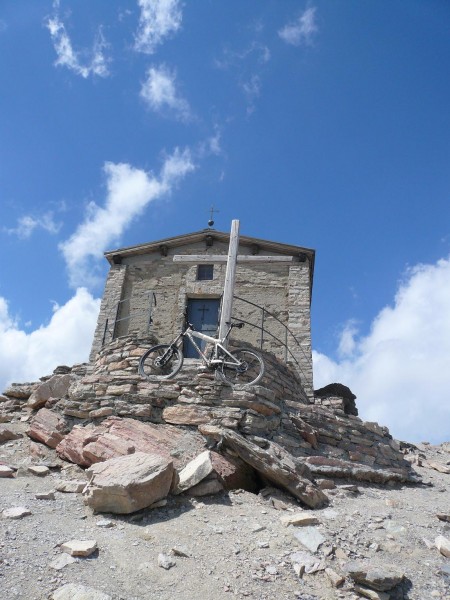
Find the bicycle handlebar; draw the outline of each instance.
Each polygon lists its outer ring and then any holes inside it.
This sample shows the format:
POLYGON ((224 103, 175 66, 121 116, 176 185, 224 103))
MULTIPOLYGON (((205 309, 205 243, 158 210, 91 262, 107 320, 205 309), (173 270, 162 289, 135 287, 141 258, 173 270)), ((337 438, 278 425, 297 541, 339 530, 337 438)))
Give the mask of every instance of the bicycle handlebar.
POLYGON ((240 329, 244 327, 245 325, 246 324, 242 322, 240 323, 234 323, 228 322, 226 323, 230 328, 230 329, 235 327, 240 329))
MULTIPOLYGON (((230 328, 230 330, 235 327, 240 329, 244 327, 245 325, 246 324, 242 322, 240 323, 234 323, 228 322, 226 323, 230 328)), ((196 330, 193 324, 189 322, 187 322, 187 328, 185 329, 190 329, 194 331, 196 331, 196 330)))

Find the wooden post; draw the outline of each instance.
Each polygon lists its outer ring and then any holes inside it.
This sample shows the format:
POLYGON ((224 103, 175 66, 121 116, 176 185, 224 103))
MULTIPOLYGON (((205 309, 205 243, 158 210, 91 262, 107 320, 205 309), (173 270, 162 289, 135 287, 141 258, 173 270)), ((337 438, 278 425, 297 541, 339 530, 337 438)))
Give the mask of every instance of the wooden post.
POLYGON ((231 320, 233 299, 238 248, 239 244, 239 220, 233 220, 231 227, 227 265, 226 269, 223 295, 219 331, 219 338, 224 338, 228 328, 227 322, 228 324, 231 320))

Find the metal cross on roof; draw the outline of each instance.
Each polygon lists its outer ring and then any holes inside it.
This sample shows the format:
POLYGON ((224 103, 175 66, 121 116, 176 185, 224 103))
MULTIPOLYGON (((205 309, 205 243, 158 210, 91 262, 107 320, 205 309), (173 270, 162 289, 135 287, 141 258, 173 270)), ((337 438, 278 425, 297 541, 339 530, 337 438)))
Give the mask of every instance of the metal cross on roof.
POLYGON ((214 209, 214 205, 211 205, 210 212, 210 218, 208 222, 208 226, 211 227, 214 225, 214 214, 215 212, 217 213, 221 211, 214 209))

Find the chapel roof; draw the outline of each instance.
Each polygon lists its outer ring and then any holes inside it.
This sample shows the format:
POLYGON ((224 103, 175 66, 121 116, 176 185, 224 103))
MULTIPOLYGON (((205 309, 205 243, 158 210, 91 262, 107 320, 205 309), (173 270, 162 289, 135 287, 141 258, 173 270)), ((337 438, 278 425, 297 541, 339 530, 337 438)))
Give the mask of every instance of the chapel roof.
MULTIPOLYGON (((104 255, 111 265, 120 263, 123 259, 150 253, 155 252, 161 252, 191 243, 197 243, 205 240, 206 245, 210 246, 216 241, 229 243, 230 233, 218 231, 214 229, 208 228, 199 231, 139 244, 105 252, 104 255)), ((301 261, 308 259, 310 264, 310 286, 312 290, 315 255, 315 250, 309 248, 246 236, 239 234, 239 244, 255 246, 255 254, 266 251, 281 255, 293 256, 297 258, 301 261)))

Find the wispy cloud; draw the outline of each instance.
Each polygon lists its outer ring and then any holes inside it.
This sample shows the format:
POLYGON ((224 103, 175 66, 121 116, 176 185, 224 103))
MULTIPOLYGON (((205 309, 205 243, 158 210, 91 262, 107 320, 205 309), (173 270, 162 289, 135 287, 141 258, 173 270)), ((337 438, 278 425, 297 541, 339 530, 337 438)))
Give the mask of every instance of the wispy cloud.
POLYGON ((4 231, 21 239, 26 239, 30 237, 36 229, 42 229, 52 234, 58 233, 63 223, 55 221, 53 212, 48 212, 40 217, 36 217, 29 215, 25 215, 18 219, 17 226, 14 228, 4 228, 4 231))
POLYGON ((332 382, 341 382, 349 386, 358 397, 357 404, 364 419, 377 421, 389 427, 395 437, 412 441, 430 440, 435 442, 449 439, 450 407, 448 400, 450 385, 450 258, 440 260, 435 264, 419 265, 409 270, 399 288, 393 305, 383 309, 373 321, 370 333, 366 336, 360 336, 355 323, 351 322, 345 326, 339 344, 339 360, 334 360, 323 354, 314 351, 314 375, 316 388, 332 382))
POLYGON ((215 67, 222 70, 232 70, 236 71, 238 85, 244 95, 246 102, 246 109, 247 115, 251 115, 255 111, 257 98, 261 95, 262 81, 261 74, 265 64, 269 62, 271 58, 271 54, 269 48, 265 45, 255 40, 250 43, 240 50, 233 50, 229 48, 225 48, 222 53, 221 57, 214 60, 215 67))
MULTIPOLYGON (((106 77, 109 75, 108 62, 105 52, 108 46, 100 27, 93 45, 92 50, 84 50, 80 52, 76 52, 73 48, 70 38, 63 23, 56 13, 54 17, 47 19, 46 26, 50 33, 57 56, 55 65, 65 67, 84 78, 94 75, 102 77, 106 77), (88 57, 83 60, 84 56, 88 57)), ((59 3, 55 3, 55 10, 59 7, 59 3)))
POLYGON ((241 87, 245 95, 247 102, 247 114, 249 115, 253 113, 255 109, 255 104, 256 100, 259 96, 261 91, 261 78, 257 75, 252 75, 250 79, 241 83, 241 87))
POLYGON ((177 32, 181 26, 182 18, 181 3, 177 0, 138 0, 138 4, 141 10, 138 29, 135 39, 135 50, 142 53, 151 54, 155 52, 157 46, 162 43, 164 39, 177 32))
POLYGON ((240 64, 245 61, 251 60, 261 65, 267 63, 271 57, 270 49, 264 44, 257 41, 253 41, 241 50, 234 50, 227 47, 222 51, 222 57, 214 59, 214 64, 217 68, 225 70, 229 68, 240 64))
POLYGON ((175 71, 170 71, 164 64, 157 67, 150 67, 147 72, 147 77, 141 87, 140 96, 152 110, 161 113, 168 113, 173 115, 178 119, 184 121, 190 120, 192 116, 189 104, 186 100, 179 95, 176 88, 176 75, 175 71))
POLYGON ((306 45, 312 45, 314 37, 318 30, 316 22, 316 8, 313 7, 308 8, 294 21, 285 25, 282 29, 278 31, 279 36, 287 43, 295 46, 306 45))
POLYGON ((84 221, 70 238, 60 245, 68 270, 70 282, 73 287, 84 285, 95 285, 99 282, 97 277, 99 264, 104 252, 110 244, 117 243, 122 234, 135 218, 143 212, 150 202, 169 194, 181 179, 195 168, 190 151, 176 149, 173 154, 166 158, 158 176, 133 167, 128 164, 105 163, 104 170, 107 182, 107 196, 103 207, 92 202, 88 205, 84 221))

